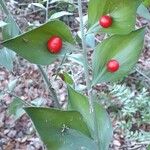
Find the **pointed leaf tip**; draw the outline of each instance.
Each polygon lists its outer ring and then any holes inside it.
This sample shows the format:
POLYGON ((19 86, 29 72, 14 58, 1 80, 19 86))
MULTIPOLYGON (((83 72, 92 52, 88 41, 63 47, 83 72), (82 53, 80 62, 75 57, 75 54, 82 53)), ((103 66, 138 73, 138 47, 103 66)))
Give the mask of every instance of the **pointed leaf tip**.
POLYGON ((49 21, 49 22, 37 28, 30 31, 19 36, 8 40, 3 42, 2 44, 6 47, 13 50, 14 51, 18 54, 32 63, 44 65, 50 64, 54 62, 57 59, 61 57, 66 53, 68 52, 68 50, 67 43, 74 44, 74 39, 68 27, 63 22, 56 20, 52 20, 54 21, 49 21), (48 51, 47 47, 47 43, 48 39, 53 35, 56 35, 60 37, 63 41, 63 47, 60 53, 56 54, 53 54, 48 51))
POLYGON ((114 82, 120 80, 124 77, 131 71, 138 60, 142 49, 144 40, 145 28, 142 28, 135 31, 134 31, 127 35, 115 35, 109 38, 108 38, 98 45, 94 51, 92 60, 93 68, 93 78, 92 85, 103 82, 114 82), (118 71, 112 73, 107 70, 107 66, 106 64, 112 59, 116 60, 118 61, 120 66, 118 71))

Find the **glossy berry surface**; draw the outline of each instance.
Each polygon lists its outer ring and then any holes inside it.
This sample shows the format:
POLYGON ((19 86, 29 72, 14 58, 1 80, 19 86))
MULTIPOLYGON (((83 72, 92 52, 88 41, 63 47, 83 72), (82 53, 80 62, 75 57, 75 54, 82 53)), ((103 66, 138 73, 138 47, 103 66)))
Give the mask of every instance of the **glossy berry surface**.
POLYGON ((116 60, 110 60, 109 62, 108 60, 107 66, 107 70, 112 73, 117 71, 119 68, 119 62, 116 60))
POLYGON ((112 17, 108 15, 104 15, 106 16, 102 16, 99 20, 99 24, 104 28, 109 28, 112 24, 112 17))
POLYGON ((61 51, 62 47, 62 43, 63 43, 61 38, 57 36, 53 36, 48 40, 47 45, 48 50, 52 53, 59 53, 61 51))

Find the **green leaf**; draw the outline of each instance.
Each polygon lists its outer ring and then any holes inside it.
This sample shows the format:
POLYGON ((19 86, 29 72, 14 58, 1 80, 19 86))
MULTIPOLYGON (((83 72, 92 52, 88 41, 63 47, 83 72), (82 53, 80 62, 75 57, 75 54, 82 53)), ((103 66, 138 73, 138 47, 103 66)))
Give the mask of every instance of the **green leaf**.
POLYGON ((60 11, 62 12, 57 12, 52 15, 51 15, 50 19, 55 19, 59 18, 63 16, 68 16, 73 15, 73 14, 66 11, 60 11))
POLYGON ((25 103, 21 102, 23 101, 18 98, 15 98, 11 104, 9 105, 8 110, 9 114, 14 116, 15 120, 19 119, 25 112, 23 108, 24 104, 25 103))
POLYGON ((32 5, 40 8, 44 10, 46 10, 45 6, 43 4, 39 3, 31 3, 30 6, 27 7, 30 7, 32 5))
POLYGON ((113 23, 111 27, 107 28, 108 29, 101 28, 101 31, 108 33, 115 34, 126 34, 130 32, 134 29, 136 20, 136 11, 141 2, 141 0, 112 0, 114 1, 108 0, 90 0, 88 6, 88 25, 89 29, 91 27, 98 22, 99 18, 104 15, 110 14, 110 15, 113 19, 113 23))
MULTIPOLYGON (((70 110, 74 110, 80 112, 82 115, 84 119, 84 120, 88 126, 90 130, 92 137, 94 137, 94 131, 95 133, 94 126, 94 121, 93 116, 90 109, 88 101, 88 98, 81 94, 77 92, 69 86, 68 87, 68 106, 70 110)), ((108 150, 108 147, 112 137, 112 128, 110 120, 108 115, 105 109, 99 104, 95 102, 94 105, 95 109, 95 113, 98 127, 98 134, 100 142, 101 149, 104 150, 108 150)))
POLYGON ((54 20, 56 21, 51 21, 41 26, 26 33, 12 39, 6 41, 2 43, 5 47, 7 47, 11 49, 17 53, 21 56, 26 59, 32 63, 38 64, 45 65, 49 64, 53 62, 58 58, 61 57, 67 52, 66 49, 68 50, 67 44, 68 45, 70 46, 71 45, 66 43, 70 43, 73 44, 74 42, 74 40, 70 31, 66 25, 62 22, 57 20, 58 21, 54 20), (53 35, 56 35, 61 37, 63 41, 63 47, 60 53, 58 54, 52 54, 48 51, 47 47, 47 43, 48 39, 53 35))
POLYGON ((8 9, 4 1, 5 0, 1 0, 0 3, 0 7, 1 5, 0 9, 1 7, 2 9, 6 15, 7 16, 5 20, 4 20, 7 24, 7 25, 3 27, 2 33, 3 37, 3 40, 5 40, 9 38, 13 37, 19 34, 20 32, 19 28, 17 24, 13 18, 8 10, 8 9))
POLYGON ((107 0, 90 0, 88 4, 88 26, 89 28, 95 24, 97 21, 98 23, 99 18, 101 17, 104 12, 104 9, 106 5, 107 0))
POLYGON ((68 59, 83 66, 84 62, 83 55, 81 54, 70 54, 69 56, 68 54, 68 59))
POLYGON ((10 71, 14 70, 13 69, 13 62, 15 58, 15 56, 16 56, 14 52, 6 48, 2 48, 1 50, 0 48, 0 65, 1 65, 10 71))
POLYGON ((88 129, 80 113, 73 111, 64 111, 53 109, 48 108, 44 108, 28 107, 30 108, 25 108, 26 111, 28 115, 29 115, 33 122, 35 127, 41 138, 48 150, 70 150, 68 149, 74 150, 81 149, 82 146, 84 149, 91 150, 93 147, 95 150, 95 146, 92 139, 90 139, 90 134, 88 129))
POLYGON ((73 0, 51 0, 50 3, 51 4, 58 2, 63 2, 73 4, 73 0))
POLYGON ((150 0, 144 0, 143 3, 146 7, 149 7, 150 5, 150 0))
POLYGON ((134 31, 127 35, 115 35, 105 40, 97 46, 94 52, 92 60, 93 68, 93 85, 103 82, 112 82, 117 81, 121 79, 129 73, 132 69, 138 60, 143 46, 144 36, 144 28, 141 28, 141 29, 134 31), (108 72, 106 68, 106 65, 109 60, 112 60, 110 59, 115 59, 119 62, 120 66, 119 70, 117 72, 113 73, 108 72))
POLYGON ((148 145, 147 150, 150 150, 150 145, 148 145))
POLYGON ((2 30, 3 40, 6 40, 14 37, 18 35, 19 35, 20 31, 18 26, 11 16, 7 16, 7 19, 6 17, 5 21, 7 24, 8 25, 4 26, 2 30))
POLYGON ((69 84, 72 85, 74 84, 74 82, 71 76, 69 76, 71 75, 66 72, 61 73, 59 75, 60 77, 64 82, 69 84))
POLYGON ((150 20, 150 14, 148 9, 142 4, 138 7, 137 13, 140 14, 138 15, 146 19, 150 20))

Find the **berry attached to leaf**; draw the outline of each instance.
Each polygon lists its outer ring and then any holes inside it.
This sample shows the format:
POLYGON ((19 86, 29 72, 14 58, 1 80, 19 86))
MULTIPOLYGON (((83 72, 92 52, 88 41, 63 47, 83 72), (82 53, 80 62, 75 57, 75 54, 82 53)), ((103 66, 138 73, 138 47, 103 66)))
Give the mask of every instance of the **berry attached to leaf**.
POLYGON ((119 68, 119 66, 120 66, 118 61, 116 60, 112 60, 114 59, 110 60, 109 60, 107 64, 107 70, 112 73, 116 72, 119 68))
POLYGON ((47 45, 48 50, 52 53, 56 53, 55 54, 60 52, 62 48, 62 43, 63 43, 61 38, 57 36, 53 36, 48 40, 47 45))
POLYGON ((106 16, 102 16, 99 20, 99 25, 100 25, 104 28, 109 28, 112 24, 112 17, 108 15, 104 15, 106 16))

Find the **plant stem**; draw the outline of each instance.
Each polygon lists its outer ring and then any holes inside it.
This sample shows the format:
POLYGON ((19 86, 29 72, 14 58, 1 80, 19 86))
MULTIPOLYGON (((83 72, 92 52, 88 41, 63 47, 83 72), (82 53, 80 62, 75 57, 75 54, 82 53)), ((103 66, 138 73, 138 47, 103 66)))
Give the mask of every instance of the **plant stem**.
POLYGON ((80 21, 80 28, 82 40, 82 43, 83 55, 85 59, 84 60, 84 67, 86 79, 87 88, 88 90, 91 89, 90 82, 89 74, 88 67, 88 62, 87 53, 85 41, 84 27, 83 22, 82 6, 82 4, 81 0, 78 0, 78 9, 80 21))
POLYGON ((46 22, 47 22, 49 18, 48 17, 49 4, 49 0, 47 0, 46 3, 46 10, 45 8, 46 12, 46 17, 45 18, 46 22))
POLYGON ((55 80, 56 80, 58 76, 62 66, 66 59, 66 54, 65 54, 62 59, 60 63, 56 73, 55 80))
POLYGON ((59 104, 59 100, 58 100, 56 92, 52 86, 52 85, 47 76, 41 65, 37 65, 37 66, 41 73, 44 79, 46 84, 48 87, 50 94, 51 92, 52 100, 54 100, 55 104, 55 107, 61 109, 61 105, 59 104))
MULTIPOLYGON (((42 67, 43 66, 38 65, 37 66, 39 69, 44 79, 46 84, 47 84, 48 87, 52 97, 56 104, 57 108, 61 108, 61 107, 58 100, 57 95, 54 89, 53 89, 51 84, 47 77, 45 72, 42 67)), ((15 23, 15 21, 14 18, 10 12, 7 8, 7 7, 4 1, 2 0, 0 2, 0 4, 2 7, 4 11, 7 15, 7 16, 11 17, 12 21, 13 19, 15 23)), ((16 26, 18 30, 20 33, 21 35, 22 33, 22 32, 18 25, 16 23, 16 26)), ((46 1, 49 2, 48 0, 46 1)))
POLYGON ((96 116, 94 105, 93 95, 92 93, 91 82, 90 80, 88 66, 89 66, 88 63, 89 65, 88 61, 87 52, 85 38, 84 28, 83 19, 82 4, 81 0, 78 0, 78 9, 80 21, 80 28, 82 40, 82 43, 83 55, 85 59, 84 60, 84 66, 85 74, 86 82, 88 93, 89 99, 90 111, 93 115, 94 123, 94 135, 95 133, 94 138, 95 142, 97 145, 97 149, 100 150, 101 150, 100 147, 98 132, 98 126, 96 116))
POLYGON ((53 100, 55 100, 55 105, 56 107, 61 109, 61 105, 59 104, 59 100, 58 100, 56 92, 52 86, 52 85, 47 76, 41 65, 37 65, 41 73, 42 74, 45 81, 47 85, 50 92, 51 92, 51 97, 52 95, 53 100))

